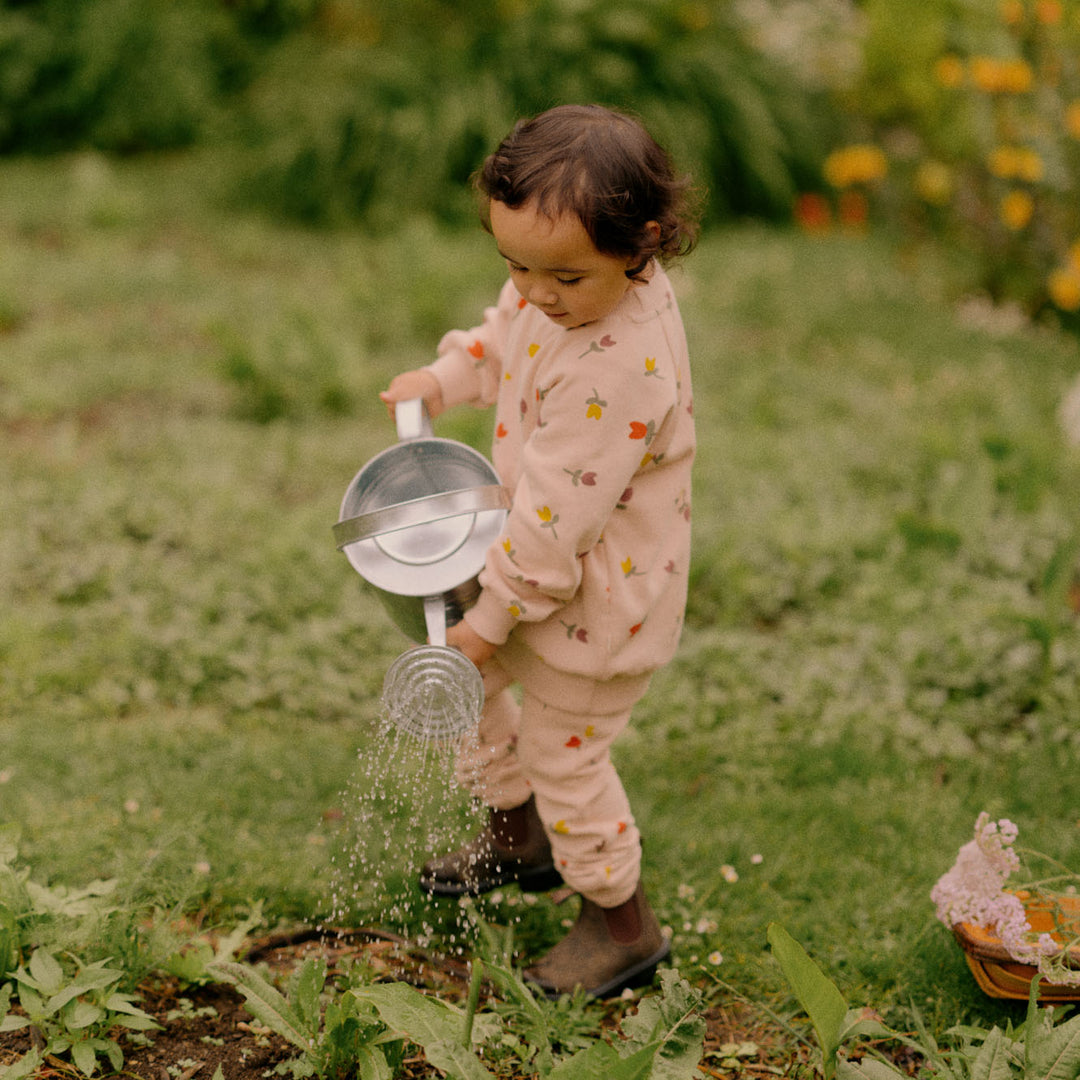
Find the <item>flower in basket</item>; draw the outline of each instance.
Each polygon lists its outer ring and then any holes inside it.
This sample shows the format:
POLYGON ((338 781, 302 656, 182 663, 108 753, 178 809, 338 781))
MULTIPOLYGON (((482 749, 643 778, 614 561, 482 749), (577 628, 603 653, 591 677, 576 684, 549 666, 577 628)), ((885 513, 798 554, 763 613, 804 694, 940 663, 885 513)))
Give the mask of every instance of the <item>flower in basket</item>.
MULTIPOLYGON (((1018 827, 1006 818, 993 822, 985 811, 976 820, 973 839, 961 847, 954 866, 938 880, 931 892, 938 919, 949 928, 974 927, 993 936, 1010 959, 1020 964, 1031 965, 1048 984, 1080 987, 1080 969, 1076 962, 1076 951, 1080 941, 1080 900, 1074 886, 1062 891, 1063 883, 1078 881, 1077 875, 1066 873, 1034 882, 1006 884, 1021 868, 1021 858, 1013 846, 1018 836, 1018 827)), ((1026 855, 1047 859, 1037 853, 1024 851, 1026 855)))

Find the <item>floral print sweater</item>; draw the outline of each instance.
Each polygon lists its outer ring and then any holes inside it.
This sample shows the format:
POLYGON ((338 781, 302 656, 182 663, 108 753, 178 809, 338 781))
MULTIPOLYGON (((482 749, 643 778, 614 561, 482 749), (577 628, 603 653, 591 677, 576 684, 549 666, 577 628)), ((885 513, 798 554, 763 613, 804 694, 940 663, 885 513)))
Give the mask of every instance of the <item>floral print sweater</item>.
POLYGON ((492 462, 514 498, 502 538, 490 548, 480 578, 482 594, 465 616, 473 630, 492 643, 503 644, 513 637, 555 670, 597 681, 650 674, 672 657, 681 633, 689 570, 691 474, 695 445, 688 349, 676 301, 667 275, 655 264, 648 283, 632 285, 613 312, 601 320, 573 329, 560 328, 522 298, 509 280, 478 328, 449 331, 438 345, 438 358, 430 367, 441 385, 445 404, 496 405, 492 462))

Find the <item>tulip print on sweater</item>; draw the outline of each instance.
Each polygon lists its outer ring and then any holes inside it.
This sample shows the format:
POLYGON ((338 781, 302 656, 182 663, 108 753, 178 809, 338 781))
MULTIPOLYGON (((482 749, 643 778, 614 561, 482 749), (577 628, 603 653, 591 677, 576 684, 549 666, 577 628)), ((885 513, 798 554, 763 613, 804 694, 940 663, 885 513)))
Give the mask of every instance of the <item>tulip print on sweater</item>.
POLYGON ((430 368, 440 382, 445 404, 496 405, 492 461, 514 498, 502 538, 488 551, 480 598, 465 616, 473 629, 488 641, 501 644, 513 635, 553 669, 597 680, 649 674, 672 658, 681 631, 689 570, 691 469, 695 444, 687 344, 670 282, 658 266, 646 284, 632 285, 612 314, 576 329, 563 329, 525 302, 509 281, 479 327, 446 333, 430 368))

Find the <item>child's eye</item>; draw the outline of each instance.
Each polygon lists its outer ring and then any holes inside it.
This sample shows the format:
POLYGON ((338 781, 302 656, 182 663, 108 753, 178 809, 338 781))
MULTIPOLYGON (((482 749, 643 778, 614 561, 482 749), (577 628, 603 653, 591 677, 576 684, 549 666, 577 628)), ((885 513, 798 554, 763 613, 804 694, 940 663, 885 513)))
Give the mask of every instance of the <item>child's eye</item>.
POLYGON ((568 285, 573 285, 578 283, 582 280, 581 276, 568 279, 557 279, 561 284, 568 285))

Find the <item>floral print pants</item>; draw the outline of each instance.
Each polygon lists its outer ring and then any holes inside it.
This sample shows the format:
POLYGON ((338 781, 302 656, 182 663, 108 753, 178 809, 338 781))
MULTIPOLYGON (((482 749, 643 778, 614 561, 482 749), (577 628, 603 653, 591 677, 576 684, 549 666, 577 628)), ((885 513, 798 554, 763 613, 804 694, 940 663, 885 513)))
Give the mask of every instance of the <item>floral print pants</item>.
POLYGON ((624 788, 610 758, 610 746, 629 721, 630 709, 613 714, 592 715, 586 699, 549 704, 523 691, 520 705, 510 688, 513 678, 495 661, 484 666, 485 708, 477 731, 465 738, 458 752, 456 775, 463 787, 490 807, 503 810, 524 804, 532 794, 550 841, 556 866, 567 884, 601 907, 614 907, 632 897, 639 879, 641 855, 640 838, 624 788))

